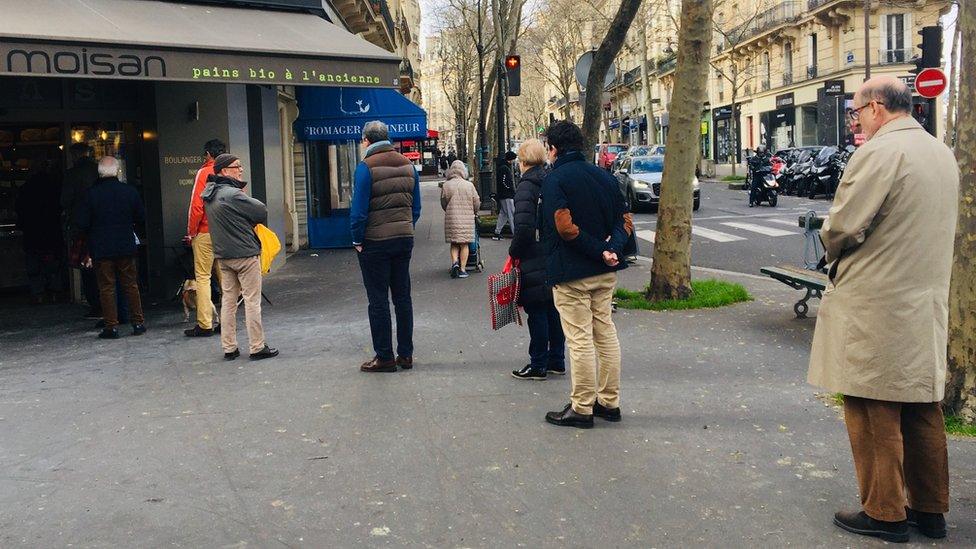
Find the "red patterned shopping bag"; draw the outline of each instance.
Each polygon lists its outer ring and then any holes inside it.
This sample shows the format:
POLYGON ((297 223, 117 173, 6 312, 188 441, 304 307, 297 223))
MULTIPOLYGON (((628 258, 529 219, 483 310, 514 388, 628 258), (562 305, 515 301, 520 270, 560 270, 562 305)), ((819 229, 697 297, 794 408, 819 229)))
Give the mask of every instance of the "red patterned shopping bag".
POLYGON ((506 325, 513 322, 522 325, 519 309, 517 304, 520 290, 520 271, 516 263, 509 257, 501 273, 491 274, 488 278, 489 301, 492 329, 497 330, 506 325))

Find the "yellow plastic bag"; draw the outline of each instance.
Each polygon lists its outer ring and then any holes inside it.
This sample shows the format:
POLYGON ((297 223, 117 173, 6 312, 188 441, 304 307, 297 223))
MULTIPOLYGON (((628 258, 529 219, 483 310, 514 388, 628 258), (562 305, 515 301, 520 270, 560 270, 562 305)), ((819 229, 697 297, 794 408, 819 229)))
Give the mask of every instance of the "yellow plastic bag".
POLYGON ((270 272, 271 266, 275 258, 281 252, 281 244, 276 234, 266 226, 262 224, 255 225, 255 232, 261 244, 261 258, 260 256, 262 274, 266 274, 270 272))

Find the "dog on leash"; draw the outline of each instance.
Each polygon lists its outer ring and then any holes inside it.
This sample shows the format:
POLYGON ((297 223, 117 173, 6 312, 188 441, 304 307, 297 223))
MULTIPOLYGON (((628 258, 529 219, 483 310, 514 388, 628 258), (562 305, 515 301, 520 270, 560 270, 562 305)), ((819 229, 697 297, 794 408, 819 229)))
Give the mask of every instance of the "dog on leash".
MULTIPOLYGON (((197 297, 196 283, 194 279, 185 279, 182 285, 181 292, 181 297, 184 310, 184 322, 190 321, 190 311, 196 309, 197 297)), ((211 303, 213 318, 213 324, 215 328, 219 325, 219 314, 215 304, 211 303)))

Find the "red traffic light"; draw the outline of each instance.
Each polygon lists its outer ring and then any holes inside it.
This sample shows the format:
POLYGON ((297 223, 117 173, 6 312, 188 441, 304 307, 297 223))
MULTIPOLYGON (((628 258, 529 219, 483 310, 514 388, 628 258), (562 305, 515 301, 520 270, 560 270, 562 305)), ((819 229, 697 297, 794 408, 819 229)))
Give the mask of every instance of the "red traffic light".
POLYGON ((510 55, 505 57, 505 65, 506 69, 510 70, 514 70, 520 68, 520 56, 516 55, 510 55))

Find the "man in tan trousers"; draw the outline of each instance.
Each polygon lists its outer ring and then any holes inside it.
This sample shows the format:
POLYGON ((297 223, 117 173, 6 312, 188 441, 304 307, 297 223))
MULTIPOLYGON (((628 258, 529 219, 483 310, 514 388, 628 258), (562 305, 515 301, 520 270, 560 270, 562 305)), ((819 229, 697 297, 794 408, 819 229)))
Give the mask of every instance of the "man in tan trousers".
POLYGON ((221 340, 225 360, 235 360, 240 354, 237 344, 236 319, 239 298, 243 296, 251 360, 258 360, 277 356, 279 351, 266 345, 261 316, 261 298, 262 278, 260 257, 261 246, 254 227, 267 222, 267 209, 265 204, 245 194, 243 190, 247 183, 242 180, 243 167, 239 158, 231 154, 221 154, 214 160, 214 175, 209 176, 207 185, 202 193, 202 197, 209 222, 214 251, 219 266, 222 292, 221 325, 221 340))
POLYGON ((867 80, 855 96, 849 115, 869 140, 850 159, 821 234, 826 250, 831 282, 825 292, 817 319, 808 378, 810 383, 844 395, 844 411, 864 510, 835 513, 834 524, 850 532, 900 543, 909 540, 909 525, 932 539, 946 536, 944 513, 948 511, 948 457, 941 406, 946 376, 948 296, 958 202, 959 174, 954 156, 943 143, 930 135, 911 117, 912 94, 903 82, 888 76, 867 80))
POLYGON ((219 330, 219 324, 215 326, 214 311, 211 294, 211 276, 214 271, 215 261, 208 220, 201 195, 207 183, 209 176, 214 174, 213 169, 215 158, 226 151, 226 145, 218 139, 211 139, 204 144, 205 161, 196 174, 188 211, 188 224, 186 240, 191 244, 194 260, 194 275, 196 290, 197 323, 194 327, 183 331, 187 337, 209 337, 219 330))

